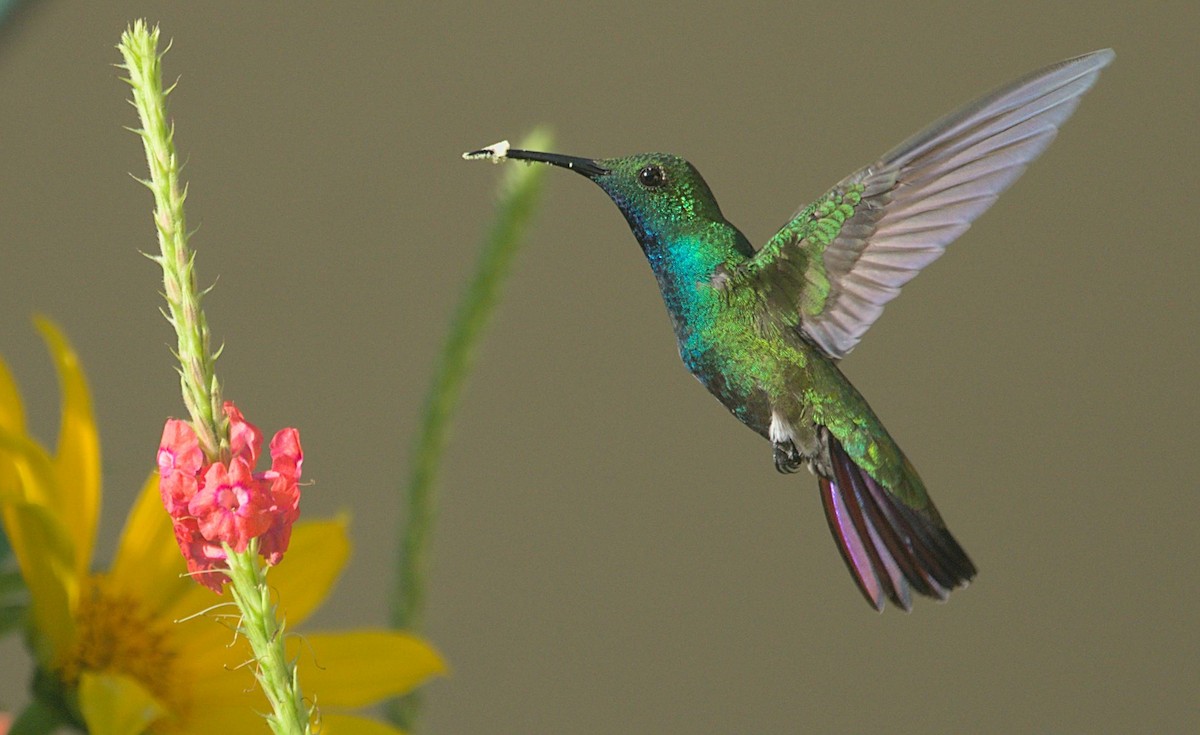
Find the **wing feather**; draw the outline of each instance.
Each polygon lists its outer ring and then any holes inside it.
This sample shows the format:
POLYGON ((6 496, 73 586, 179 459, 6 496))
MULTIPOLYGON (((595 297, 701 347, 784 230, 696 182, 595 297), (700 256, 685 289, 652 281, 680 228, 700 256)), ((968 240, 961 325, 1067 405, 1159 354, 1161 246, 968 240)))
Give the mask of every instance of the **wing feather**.
POLYGON ((803 209, 748 262, 739 268, 732 283, 752 286, 765 296, 765 308, 796 327, 834 359, 848 354, 902 286, 943 253, 997 198, 1049 144, 1114 54, 1104 49, 1041 69, 939 120, 871 164, 843 180, 816 203, 803 209))

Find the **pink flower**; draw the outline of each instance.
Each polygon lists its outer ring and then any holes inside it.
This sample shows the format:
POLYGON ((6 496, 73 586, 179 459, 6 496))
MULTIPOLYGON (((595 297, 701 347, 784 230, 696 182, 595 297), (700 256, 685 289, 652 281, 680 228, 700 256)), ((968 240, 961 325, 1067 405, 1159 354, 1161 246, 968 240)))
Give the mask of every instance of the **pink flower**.
POLYGON ((205 460, 199 445, 198 438, 188 422, 176 419, 170 419, 166 423, 157 460, 160 476, 166 477, 177 470, 191 475, 197 473, 205 460))
POLYGON ((272 459, 272 469, 262 475, 270 482, 271 511, 273 515, 273 523, 260 538, 259 551, 270 564, 278 564, 289 544, 292 525, 299 516, 299 506, 300 493, 298 484, 303 460, 298 431, 293 428, 286 428, 276 433, 269 446, 272 459))
POLYGON ((259 429, 245 420, 242 414, 231 401, 227 401, 223 404, 223 408, 230 421, 230 450, 233 456, 246 456, 252 468, 256 465, 259 457, 262 435, 259 429))
POLYGON ((227 568, 223 543, 240 553, 255 539, 259 539, 259 553, 272 565, 279 563, 288 547, 292 524, 299 518, 300 479, 303 456, 297 429, 285 427, 271 440, 272 469, 255 474, 254 467, 260 452, 262 434, 230 401, 223 406, 230 421, 230 461, 211 461, 202 454, 196 434, 187 422, 171 418, 166 424, 158 454, 161 493, 164 505, 173 519, 177 543, 197 581, 220 593, 227 576, 218 572, 227 568))
POLYGON ((273 522, 269 514, 272 500, 268 489, 262 487, 262 481, 256 478, 244 457, 234 457, 228 469, 219 461, 208 466, 201 487, 188 504, 189 513, 198 520, 200 533, 208 540, 224 542, 240 553, 245 550, 251 540, 262 534, 273 522))
POLYGON ((194 580, 220 594, 227 577, 224 572, 227 568, 225 552, 219 543, 207 541, 200 532, 197 520, 191 517, 173 519, 173 528, 177 543, 187 563, 188 572, 194 580))
POLYGON ((198 488, 196 477, 203 465, 204 459, 196 433, 187 422, 171 418, 165 425, 157 459, 160 477, 160 490, 165 507, 172 516, 186 511, 188 503, 198 488))
POLYGON ((276 433, 270 444, 270 451, 272 459, 272 471, 290 477, 294 480, 298 480, 301 474, 301 467, 303 460, 303 455, 299 440, 299 432, 293 428, 285 428, 276 433))

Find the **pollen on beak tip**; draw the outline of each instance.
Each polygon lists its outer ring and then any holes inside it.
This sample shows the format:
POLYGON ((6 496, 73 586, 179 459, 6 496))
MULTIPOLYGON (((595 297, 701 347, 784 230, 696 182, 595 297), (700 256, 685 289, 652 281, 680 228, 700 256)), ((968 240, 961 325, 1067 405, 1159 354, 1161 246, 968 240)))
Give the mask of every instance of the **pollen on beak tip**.
POLYGON ((508 140, 504 140, 478 150, 462 153, 463 159, 467 160, 482 159, 489 159, 494 163, 499 163, 506 160, 510 144, 508 140))

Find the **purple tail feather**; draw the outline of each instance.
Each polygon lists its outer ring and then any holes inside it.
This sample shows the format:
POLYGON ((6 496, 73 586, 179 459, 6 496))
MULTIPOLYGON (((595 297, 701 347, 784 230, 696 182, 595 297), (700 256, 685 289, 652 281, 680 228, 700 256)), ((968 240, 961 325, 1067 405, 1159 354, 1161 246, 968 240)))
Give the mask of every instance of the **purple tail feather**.
POLYGON ((833 472, 833 478, 820 477, 821 496, 828 523, 845 561, 860 590, 871 605, 881 612, 886 598, 905 611, 911 610, 911 591, 944 601, 951 590, 966 585, 976 574, 976 568, 944 525, 933 506, 920 510, 911 508, 887 491, 851 459, 835 438, 827 435, 833 472))

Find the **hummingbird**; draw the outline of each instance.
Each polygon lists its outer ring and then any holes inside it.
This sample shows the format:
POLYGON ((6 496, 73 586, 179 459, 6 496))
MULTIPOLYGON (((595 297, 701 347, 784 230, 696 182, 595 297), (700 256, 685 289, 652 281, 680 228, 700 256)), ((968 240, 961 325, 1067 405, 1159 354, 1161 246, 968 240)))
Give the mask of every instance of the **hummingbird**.
POLYGON ((516 159, 567 168, 597 183, 624 215, 652 270, 668 312, 684 365, 739 421, 772 443, 774 467, 783 474, 806 467, 816 475, 827 525, 858 588, 871 606, 881 612, 887 600, 908 612, 913 592, 941 600, 976 577, 976 567, 944 523, 916 470, 839 365, 907 282, 944 252, 1046 148, 1115 53, 1105 48, 1031 73, 947 115, 841 181, 809 205, 802 207, 758 250, 724 217, 712 192, 693 164, 674 154, 654 153, 596 159, 509 148, 506 142, 464 154, 464 158, 516 159))

